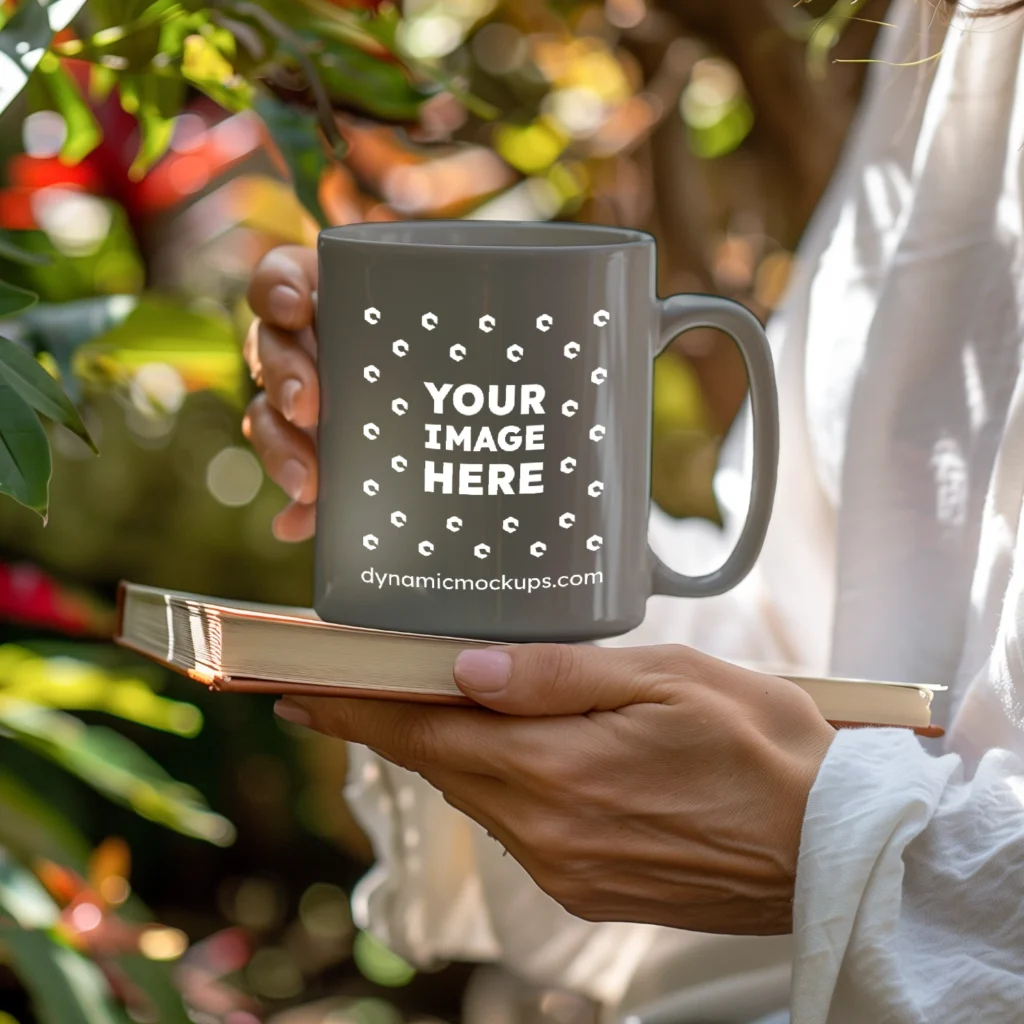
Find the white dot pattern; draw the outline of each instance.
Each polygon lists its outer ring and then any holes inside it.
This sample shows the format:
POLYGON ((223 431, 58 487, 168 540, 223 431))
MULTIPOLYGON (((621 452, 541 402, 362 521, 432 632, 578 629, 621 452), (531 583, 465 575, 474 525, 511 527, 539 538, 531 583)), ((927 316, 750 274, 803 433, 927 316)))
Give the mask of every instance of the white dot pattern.
MULTIPOLYGON (((575 360, 584 354, 584 348, 579 342, 572 340, 563 344, 562 353, 567 360, 575 360)), ((505 355, 510 362, 518 363, 528 356, 523 345, 513 343, 505 348, 505 355)), ((469 351, 463 343, 455 343, 449 347, 448 354, 452 362, 461 363, 468 357, 469 351)), ((493 333, 498 325, 496 316, 484 313, 478 320, 479 331, 485 334, 493 333)), ((554 317, 543 312, 535 318, 537 332, 548 334, 554 326, 554 317)), ((363 377, 368 383, 375 384, 381 381, 384 375, 378 366, 368 363, 363 370, 363 377)), ((390 408, 395 416, 405 416, 409 410, 409 403, 402 395, 391 399, 390 408)), ((404 358, 410 353, 410 343, 400 337, 391 343, 392 354, 397 358, 404 358)), ((439 317, 429 310, 421 315, 420 322, 423 329, 431 333, 439 326, 439 317)), ((609 373, 605 367, 597 366, 589 372, 589 381, 598 387, 607 381, 609 373)), ((394 509, 388 518, 392 526, 400 530, 409 523, 407 513, 394 509)), ((363 436, 370 441, 377 441, 381 436, 381 429, 376 423, 368 422, 362 426, 363 436)), ((568 475, 575 472, 579 461, 574 456, 565 456, 559 463, 560 473, 568 475)), ((579 412, 580 404, 574 398, 562 402, 560 410, 564 417, 571 418, 579 412)), ((546 555, 549 546, 537 539, 528 545, 529 554, 538 560, 546 555)), ((590 442, 600 442, 606 437, 607 428, 598 422, 589 428, 588 435, 590 442)), ((570 531, 577 523, 577 514, 565 511, 557 519, 559 527, 570 531)), ((600 534, 591 534, 583 543, 589 552, 599 552, 605 542, 600 534)), ((375 325, 381 323, 383 316, 378 308, 371 306, 363 310, 366 324, 375 325)), ((520 520, 509 515, 502 522, 502 532, 511 535, 520 531, 520 520)), ((592 320, 596 327, 605 327, 611 322, 611 314, 601 308, 593 313, 592 320)), ((362 537, 362 546, 369 551, 377 551, 382 541, 374 534, 369 532, 362 537)), ((397 473, 403 473, 409 468, 408 459, 399 454, 391 457, 390 466, 397 473)), ((462 532, 464 525, 462 518, 453 515, 446 520, 446 531, 455 534, 462 532)), ((473 555, 480 560, 488 559, 492 552, 491 546, 481 542, 472 546, 473 555)), ((417 545, 417 552, 425 558, 435 554, 435 542, 421 539, 417 545)), ((363 493, 375 498, 381 491, 381 485, 373 478, 363 482, 363 493)), ((605 490, 602 480, 592 480, 587 487, 587 494, 592 498, 599 498, 605 490)))

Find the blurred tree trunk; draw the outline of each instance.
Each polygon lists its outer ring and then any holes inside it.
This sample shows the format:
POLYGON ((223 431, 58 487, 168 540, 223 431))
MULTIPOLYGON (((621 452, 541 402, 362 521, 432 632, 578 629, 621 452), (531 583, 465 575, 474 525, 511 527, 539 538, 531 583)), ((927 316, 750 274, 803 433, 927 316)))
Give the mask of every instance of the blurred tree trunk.
MULTIPOLYGON (((752 301, 748 288, 730 288, 715 277, 714 251, 724 232, 750 229, 733 215, 741 204, 761 220, 755 227, 788 251, 795 247, 832 174, 860 96, 866 65, 828 63, 826 75, 817 79, 808 72, 808 42, 794 30, 797 14, 789 0, 660 0, 645 20, 627 34, 626 45, 641 66, 650 90, 674 103, 696 60, 716 54, 733 61, 742 76, 754 114, 754 127, 741 149, 710 162, 695 156, 688 143, 685 124, 679 116, 666 116, 637 158, 649 178, 649 228, 659 241, 659 287, 663 295, 681 291, 716 291, 746 301, 763 317, 767 311, 752 301)), ((693 332, 677 343, 698 375, 714 426, 725 433, 747 393, 744 367, 735 346, 714 332, 693 332)), ((866 20, 850 22, 831 58, 863 58, 869 55, 878 27, 866 20)), ((882 21, 889 0, 866 0, 857 17, 882 21)))

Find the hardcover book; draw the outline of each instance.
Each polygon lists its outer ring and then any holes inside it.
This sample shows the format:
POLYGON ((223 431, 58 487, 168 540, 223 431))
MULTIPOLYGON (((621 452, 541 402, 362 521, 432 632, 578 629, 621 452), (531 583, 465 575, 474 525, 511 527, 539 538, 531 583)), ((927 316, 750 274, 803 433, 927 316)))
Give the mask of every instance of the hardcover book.
MULTIPOLYGON (((322 622, 312 610, 213 598, 122 582, 115 641, 216 690, 255 693, 384 698, 435 703, 471 704, 454 683, 453 664, 460 651, 506 644, 350 627, 322 622)), ((785 677, 807 691, 825 718, 836 726, 908 727, 923 735, 938 736, 943 731, 931 725, 931 703, 936 687, 877 681, 812 677, 788 670, 757 669, 785 677)))

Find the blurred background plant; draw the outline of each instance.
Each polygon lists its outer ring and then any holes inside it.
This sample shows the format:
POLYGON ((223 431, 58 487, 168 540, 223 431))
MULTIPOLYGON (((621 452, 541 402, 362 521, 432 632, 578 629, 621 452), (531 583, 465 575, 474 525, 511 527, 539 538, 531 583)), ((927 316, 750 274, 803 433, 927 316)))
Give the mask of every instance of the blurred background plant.
MULTIPOLYGON (((320 225, 410 218, 575 219, 645 228, 658 238, 660 292, 715 290, 770 316, 792 270, 792 253, 842 145, 885 0, 603 0, 384 0, 51 0, 2 0, 0 17, 0 492, 0 525, 0 1023, 161 1022, 340 1024, 588 1022, 595 1009, 566 993, 533 990, 495 969, 458 965, 419 974, 352 926, 346 895, 369 862, 368 844, 343 807, 344 750, 281 727, 260 698, 220 699, 108 645, 118 578, 246 599, 308 604, 311 551, 274 542, 269 523, 284 502, 241 437, 238 420, 252 390, 239 353, 250 315, 243 297, 249 269, 274 244, 313 242, 320 225)), ((672 516, 718 519, 711 481, 719 445, 746 394, 742 364, 731 344, 710 332, 690 332, 655 364, 654 500, 672 516)))

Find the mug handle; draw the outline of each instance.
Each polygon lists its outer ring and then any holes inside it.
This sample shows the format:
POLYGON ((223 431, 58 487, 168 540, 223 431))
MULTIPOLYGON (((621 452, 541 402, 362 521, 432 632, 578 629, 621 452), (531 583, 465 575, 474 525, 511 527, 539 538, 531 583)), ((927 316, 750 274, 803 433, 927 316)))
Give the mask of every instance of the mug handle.
POLYGON ((700 327, 716 328, 728 334, 739 348, 747 371, 753 416, 753 457, 751 497, 746 521, 734 548, 724 563, 711 573, 694 577, 673 571, 649 549, 652 576, 650 593, 681 597, 705 597, 719 595, 733 588, 750 572, 761 551, 770 520, 777 483, 779 439, 779 414, 773 362, 768 341, 762 325, 748 309, 737 302, 716 296, 693 294, 681 294, 658 300, 660 316, 660 332, 652 357, 656 357, 677 336, 688 330, 700 327))

